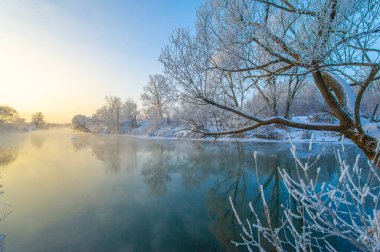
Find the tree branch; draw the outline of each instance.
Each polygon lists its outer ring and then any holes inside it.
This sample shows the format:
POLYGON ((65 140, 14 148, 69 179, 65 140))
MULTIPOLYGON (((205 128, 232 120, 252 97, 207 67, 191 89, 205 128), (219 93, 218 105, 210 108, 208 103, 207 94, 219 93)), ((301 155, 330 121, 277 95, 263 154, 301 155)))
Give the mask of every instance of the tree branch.
POLYGON ((215 102, 207 98, 201 98, 202 100, 208 104, 209 104, 224 110, 229 111, 245 118, 256 122, 262 122, 262 119, 259 118, 249 114, 241 111, 237 109, 226 106, 215 102))
POLYGON ((362 84, 360 89, 357 95, 355 102, 355 106, 354 111, 355 121, 357 129, 361 130, 360 111, 360 106, 362 98, 364 94, 364 93, 370 84, 371 82, 372 84, 373 79, 376 75, 379 70, 379 66, 373 68, 372 69, 369 75, 363 84, 362 84))
POLYGON ((280 124, 291 127, 296 128, 310 130, 322 130, 340 132, 340 125, 322 124, 309 124, 297 122, 283 118, 278 116, 267 119, 262 119, 228 106, 223 105, 215 102, 207 98, 202 98, 202 100, 208 104, 212 105, 221 109, 226 110, 250 120, 258 122, 250 126, 242 128, 229 131, 216 132, 212 132, 196 131, 194 132, 201 133, 207 135, 211 135, 215 136, 220 135, 235 134, 244 132, 258 128, 262 126, 273 124, 280 124))
POLYGON ((308 124, 296 122, 286 119, 282 117, 274 117, 264 120, 263 120, 259 123, 254 124, 250 126, 233 130, 227 131, 214 132, 196 131, 194 132, 203 134, 206 136, 217 136, 241 133, 256 129, 263 126, 273 124, 280 124, 291 127, 296 128, 308 130, 323 130, 328 131, 339 132, 341 128, 339 125, 321 124, 308 124))
POLYGON ((276 8, 284 10, 288 12, 301 14, 312 16, 317 16, 317 13, 312 11, 302 10, 297 9, 293 6, 288 4, 287 1, 280 1, 286 4, 290 8, 287 8, 283 6, 267 1, 263 0, 255 0, 258 2, 264 3, 272 6, 276 8))

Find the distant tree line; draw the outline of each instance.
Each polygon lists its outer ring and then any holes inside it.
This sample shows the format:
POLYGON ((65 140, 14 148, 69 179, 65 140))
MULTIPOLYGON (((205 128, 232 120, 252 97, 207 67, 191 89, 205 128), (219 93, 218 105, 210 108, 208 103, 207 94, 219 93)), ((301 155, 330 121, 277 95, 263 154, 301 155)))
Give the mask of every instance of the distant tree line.
POLYGON ((32 128, 41 129, 46 127, 47 125, 45 121, 44 116, 41 112, 37 112, 32 115, 31 118, 30 123, 27 123, 25 118, 21 118, 18 113, 16 109, 7 105, 0 105, 0 129, 11 130, 26 130, 32 128))

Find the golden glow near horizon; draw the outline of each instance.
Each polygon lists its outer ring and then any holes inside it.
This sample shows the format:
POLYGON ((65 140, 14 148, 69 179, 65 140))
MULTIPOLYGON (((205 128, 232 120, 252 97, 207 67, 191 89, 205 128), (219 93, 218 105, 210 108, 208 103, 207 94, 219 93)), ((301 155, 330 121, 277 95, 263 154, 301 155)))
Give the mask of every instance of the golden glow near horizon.
MULTIPOLYGON (((73 53, 80 48, 72 48, 52 35, 36 27, 39 23, 29 24, 27 19, 36 14, 32 9, 27 9, 32 16, 26 14, 25 19, 21 18, 25 9, 20 8, 20 13, 15 13, 13 8, 5 5, 0 17, 1 22, 0 49, 0 81, 1 85, 0 104, 4 104, 14 107, 27 122, 34 112, 40 111, 44 114, 47 121, 60 123, 69 122, 73 115, 78 113, 89 114, 101 103, 104 95, 96 92, 101 84, 102 79, 90 72, 91 64, 82 60, 73 53)), ((17 8, 17 5, 12 7, 17 8)))
POLYGON ((65 55, 58 52, 53 52, 37 46, 31 45, 31 41, 19 41, 8 37, 7 40, 0 40, 0 79, 1 87, 0 100, 2 104, 6 104, 11 106, 18 110, 21 116, 29 120, 31 115, 35 112, 40 111, 44 113, 48 121, 55 122, 68 122, 74 113, 89 113, 102 101, 102 96, 97 100, 93 97, 89 93, 97 94, 91 90, 95 89, 97 80, 92 79, 91 76, 86 76, 80 64, 71 64, 65 55))
POLYGON ((91 114, 103 104, 105 95, 117 95, 123 99, 132 98, 138 102, 143 86, 147 83, 149 74, 161 73, 161 66, 157 60, 160 52, 174 28, 188 26, 195 20, 195 10, 201 1, 153 1, 145 2, 115 0, 111 1, 75 0, 56 1, 36 0, 1 0, 0 5, 0 105, 8 105, 14 107, 28 122, 33 112, 42 112, 48 122, 68 123, 75 114, 91 114))
POLYGON ((102 78, 97 79, 94 74, 86 72, 85 64, 78 63, 78 59, 69 58, 61 52, 52 52, 48 50, 30 46, 28 41, 26 46, 23 42, 8 44, 4 41, 0 40, 0 74, 1 91, 0 98, 1 103, 9 105, 18 110, 21 116, 29 120, 31 115, 35 112, 40 111, 44 113, 48 121, 53 122, 69 122, 73 115, 78 113, 87 114, 92 113, 103 101, 104 94, 97 91, 106 91, 101 87, 102 83, 102 78))
MULTIPOLYGON (((75 114, 82 114, 91 115, 95 109, 101 106, 106 95, 116 95, 130 97, 137 99, 140 89, 126 85, 134 76, 130 74, 128 79, 127 73, 121 74, 121 68, 126 67, 124 62, 117 58, 114 51, 110 50, 107 46, 113 47, 111 43, 104 45, 97 32, 107 29, 100 24, 81 20, 81 15, 74 16, 70 14, 77 6, 75 2, 71 2, 69 6, 60 6, 53 2, 43 1, 30 1, 16 0, 0 2, 0 105, 8 105, 14 107, 22 117, 29 121, 32 113, 42 112, 47 122, 68 123, 75 114)), ((95 10, 91 10, 93 16, 99 15, 95 10)))

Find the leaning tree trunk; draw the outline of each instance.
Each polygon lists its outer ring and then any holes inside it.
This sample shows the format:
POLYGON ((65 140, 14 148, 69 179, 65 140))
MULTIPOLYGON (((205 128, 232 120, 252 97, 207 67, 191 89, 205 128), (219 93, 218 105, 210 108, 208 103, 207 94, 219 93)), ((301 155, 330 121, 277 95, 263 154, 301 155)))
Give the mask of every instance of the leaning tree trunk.
POLYGON ((377 151, 378 145, 378 141, 377 139, 357 130, 358 129, 352 128, 354 129, 346 129, 341 132, 346 137, 352 140, 364 153, 368 158, 374 162, 374 164, 380 168, 380 154, 378 150, 377 151))
POLYGON ((323 77, 321 71, 317 71, 313 73, 314 81, 328 106, 331 110, 334 116, 338 119, 340 126, 340 133, 346 137, 350 139, 357 145, 359 149, 363 151, 366 156, 371 160, 380 168, 380 156, 377 150, 378 146, 378 140, 375 138, 370 136, 364 132, 361 128, 357 128, 357 124, 354 120, 354 118, 349 115, 345 109, 345 104, 342 104, 343 99, 339 96, 341 91, 336 89, 337 83, 333 83, 335 87, 331 88, 332 87, 331 83, 329 84, 328 82, 333 80, 331 78, 328 80, 323 77), (335 91, 335 93, 331 93, 335 91))

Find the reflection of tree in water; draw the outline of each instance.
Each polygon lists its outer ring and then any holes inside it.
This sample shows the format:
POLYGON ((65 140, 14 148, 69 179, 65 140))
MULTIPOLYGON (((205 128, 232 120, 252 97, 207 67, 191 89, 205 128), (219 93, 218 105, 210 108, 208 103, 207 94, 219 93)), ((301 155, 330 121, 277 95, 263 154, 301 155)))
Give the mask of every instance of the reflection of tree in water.
MULTIPOLYGON (((5 166, 13 162, 17 159, 19 152, 19 146, 16 144, 12 144, 9 146, 0 146, 0 167, 5 166)), ((12 212, 10 209, 10 205, 6 203, 0 201, 0 222, 1 222, 12 212)), ((4 249, 5 236, 4 234, 0 234, 0 252, 4 251, 5 247, 4 249)), ((0 193, 1 195, 4 191, 3 192, 3 187, 1 184, 0 186, 0 193)))
POLYGON ((213 173, 212 169, 216 166, 213 165, 218 158, 219 154, 216 152, 209 152, 205 156, 206 150, 205 145, 197 143, 181 143, 161 142, 152 144, 149 146, 144 146, 144 150, 146 150, 145 162, 143 163, 142 174, 145 178, 145 182, 149 185, 152 193, 156 195, 162 195, 166 193, 167 185, 173 175, 180 175, 184 187, 188 190, 195 188, 203 181, 208 179, 209 175, 213 173))
POLYGON ((137 166, 137 150, 136 146, 135 139, 128 139, 128 141, 124 141, 118 136, 110 136, 88 135, 84 135, 77 138, 73 139, 72 144, 75 150, 80 151, 90 148, 94 156, 102 162, 106 168, 106 172, 115 174, 120 172, 123 167, 129 171, 134 170, 137 166))
POLYGON ((190 147, 192 148, 188 151, 182 151, 180 160, 179 164, 176 170, 181 176, 184 187, 188 190, 198 187, 202 182, 208 179, 208 177, 216 172, 215 169, 221 154, 216 151, 212 151, 208 150, 209 143, 205 143, 201 144, 196 142, 190 147))
MULTIPOLYGON (((231 247, 230 241, 238 239, 239 230, 227 199, 231 196, 240 214, 246 217, 248 202, 252 201, 255 207, 260 208, 262 203, 257 193, 257 186, 252 152, 247 152, 242 145, 238 145, 234 148, 203 143, 188 143, 184 144, 161 141, 135 142, 123 141, 118 137, 107 136, 106 140, 101 138, 91 142, 92 151, 98 159, 102 161, 110 172, 118 173, 125 162, 120 157, 129 156, 132 151, 135 168, 137 164, 136 155, 141 161, 141 173, 144 177, 144 181, 154 195, 164 195, 167 191, 168 184, 174 175, 179 175, 185 188, 189 190, 197 187, 204 181, 212 181, 211 187, 206 196, 207 207, 213 220, 209 229, 224 246, 231 247)), ((268 194, 268 201, 273 223, 278 224, 281 200, 281 180, 278 173, 277 167, 292 166, 292 160, 284 158, 288 156, 285 151, 269 155, 265 153, 258 156, 259 183, 263 185, 265 190, 268 194)), ((83 148, 82 142, 78 147, 83 148)))
MULTIPOLYGON (((252 207, 260 214, 259 218, 264 220, 264 213, 262 207, 263 203, 258 190, 258 185, 262 185, 265 193, 266 199, 270 214, 272 226, 277 227, 280 225, 281 204, 285 205, 288 198, 286 190, 278 171, 278 167, 283 169, 287 169, 290 173, 295 172, 294 167, 294 161, 286 150, 278 151, 276 153, 270 152, 263 152, 257 155, 257 177, 256 174, 255 164, 253 155, 237 149, 234 155, 222 155, 219 164, 220 169, 215 173, 216 179, 208 193, 206 199, 210 215, 215 217, 210 225, 210 229, 217 239, 225 246, 232 249, 238 249, 231 245, 231 240, 240 240, 239 233, 241 232, 241 228, 236 221, 235 216, 228 201, 230 196, 237 211, 240 216, 248 219, 255 218, 249 209, 249 203, 251 202, 252 207)), ((324 181, 330 181, 333 177, 334 173, 331 169, 330 161, 334 159, 331 155, 329 159, 321 160, 318 163, 323 169, 320 175, 324 181)), ((292 200, 291 204, 295 205, 297 203, 292 200)), ((301 227, 303 223, 296 223, 301 227)), ((316 176, 316 174, 311 174, 311 176, 316 176)), ((261 240, 265 243, 265 238, 261 240)), ((269 244, 266 245, 270 248, 269 244)))
MULTIPOLYGON (((209 225, 209 229, 220 243, 227 248, 238 249, 231 245, 231 240, 239 240, 240 227, 236 224, 236 220, 227 198, 231 197, 239 215, 249 219, 254 217, 249 210, 248 203, 252 202, 253 207, 262 214, 262 202, 258 192, 258 183, 263 185, 272 222, 277 227, 280 223, 281 206, 288 199, 277 168, 287 169, 289 173, 295 172, 293 160, 288 149, 271 144, 261 144, 257 147, 251 147, 247 148, 246 144, 238 144, 232 149, 230 144, 222 145, 208 143, 190 142, 182 143, 167 141, 147 141, 139 139, 123 139, 118 136, 90 136, 73 141, 74 148, 81 150, 90 147, 94 155, 106 165, 108 172, 117 173, 124 167, 128 170, 136 169, 137 165, 141 167, 141 173, 144 177, 144 181, 154 195, 162 195, 167 192, 168 184, 175 176, 179 176, 185 189, 190 190, 198 187, 203 183, 209 187, 206 197, 207 208, 212 220, 209 225), (258 150, 257 158, 258 178, 256 172, 253 151, 258 150)), ((334 160, 333 153, 329 153, 329 157, 319 161, 318 165, 322 167, 320 175, 321 180, 328 181, 332 179, 335 173, 330 163, 334 160)), ((300 146, 301 155, 306 147, 300 146)), ((315 156, 319 153, 317 149, 315 156)))
POLYGON ((95 156, 104 163, 107 169, 106 172, 109 173, 119 173, 121 169, 121 150, 120 141, 118 137, 113 137, 113 136, 108 138, 106 142, 104 142, 101 144, 93 146, 92 150, 95 156))
POLYGON ((241 149, 237 147, 230 152, 237 152, 234 154, 228 154, 222 155, 218 165, 219 169, 215 175, 216 179, 206 196, 207 207, 210 213, 214 218, 209 227, 214 236, 226 247, 231 247, 231 240, 236 237, 236 232, 234 215, 228 205, 227 199, 230 195, 235 202, 239 202, 239 205, 243 205, 247 200, 247 198, 251 192, 249 186, 249 181, 252 180, 252 157, 240 150, 241 149))
POLYGON ((5 166, 12 162, 16 160, 18 156, 18 148, 14 147, 0 147, 0 166, 5 166))
POLYGON ((166 193, 167 187, 167 183, 171 180, 170 173, 170 166, 167 162, 169 161, 170 156, 170 152, 163 149, 161 145, 159 147, 151 150, 150 154, 151 156, 147 158, 147 160, 143 167, 142 172, 143 177, 144 175, 145 181, 149 186, 152 193, 156 195, 162 195, 166 193))
POLYGON ((184 187, 189 190, 197 187, 204 181, 213 181, 211 187, 206 196, 208 208, 213 221, 210 226, 210 230, 221 243, 227 247, 231 247, 231 239, 236 237, 238 227, 234 228, 235 220, 227 201, 228 196, 232 195, 236 202, 241 202, 242 207, 248 201, 249 187, 253 172, 253 167, 252 154, 243 151, 242 146, 238 146, 234 149, 204 143, 200 144, 196 143, 187 143, 183 149, 179 143, 173 151, 170 147, 159 144, 153 145, 149 148, 145 147, 147 152, 142 170, 145 181, 149 186, 150 190, 156 195, 162 195, 166 193, 168 183, 173 175, 180 175, 184 187))
MULTIPOLYGON (((241 164, 254 159, 253 155, 249 158, 239 158, 238 162, 229 168, 239 172, 230 172, 222 175, 214 185, 207 202, 211 214, 218 217, 210 227, 218 240, 230 247, 231 247, 230 240, 241 241, 241 237, 237 236, 242 232, 241 228, 237 225, 235 216, 230 205, 226 202, 230 196, 240 217, 245 221, 245 219, 252 220, 257 217, 253 215, 249 208, 249 202, 254 209, 262 223, 266 223, 264 216, 262 199, 259 194, 258 185, 262 185, 264 192, 270 215, 270 221, 273 228, 278 228, 281 224, 280 220, 284 217, 281 205, 290 205, 293 207, 302 207, 299 202, 293 200, 289 201, 288 193, 279 174, 278 168, 285 169, 292 176, 297 177, 294 161, 288 150, 282 150, 275 153, 265 151, 257 155, 257 166, 258 176, 256 176, 256 171, 254 163, 247 166, 241 164)), ((316 159, 321 150, 320 148, 310 153, 305 146, 299 145, 300 160, 308 160, 309 165, 316 160, 315 167, 321 167, 321 173, 317 175, 316 169, 312 169, 309 173, 310 178, 314 180, 319 176, 319 183, 337 180, 337 170, 333 170, 336 165, 333 147, 323 152, 324 159, 316 159)), ((273 249, 267 241, 261 237, 262 245, 269 250, 273 249)), ((293 222, 296 228, 302 229, 303 224, 300 219, 293 222)), ((355 149, 351 149, 349 153, 355 153, 355 149)), ((352 155, 348 158, 354 159, 356 155, 352 155)))
MULTIPOLYGON (((0 222, 2 222, 7 216, 11 214, 10 206, 9 205, 2 202, 0 202, 0 214, 1 214, 0 218, 0 222)), ((6 238, 5 234, 0 234, 0 252, 6 251, 5 250, 5 238, 6 238)))
POLYGON ((147 152, 145 158, 146 158, 142 168, 142 173, 145 178, 145 182, 149 185, 152 193, 156 195, 163 195, 166 191, 167 185, 171 179, 171 175, 181 175, 182 183, 187 190, 195 187, 208 177, 205 173, 209 159, 202 155, 204 149, 196 144, 189 143, 183 144, 166 142, 168 143, 157 143, 147 148, 147 152))
POLYGON ((39 149, 42 148, 42 147, 44 143, 45 137, 44 137, 41 135, 33 135, 31 138, 31 142, 34 147, 39 149))

